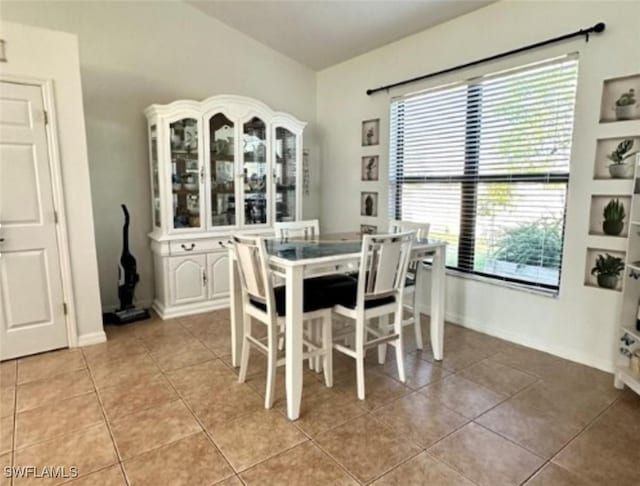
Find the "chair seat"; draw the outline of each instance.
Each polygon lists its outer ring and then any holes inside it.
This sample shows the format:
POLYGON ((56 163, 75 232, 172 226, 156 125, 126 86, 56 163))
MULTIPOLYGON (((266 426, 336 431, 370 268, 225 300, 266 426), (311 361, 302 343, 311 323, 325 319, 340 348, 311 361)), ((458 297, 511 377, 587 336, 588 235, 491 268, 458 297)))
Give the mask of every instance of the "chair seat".
MULTIPOLYGON (((341 296, 345 289, 349 287, 354 281, 354 278, 344 275, 330 275, 326 276, 306 279, 304 280, 303 309, 303 313, 311 312, 323 309, 329 309, 342 302, 341 296)), ((286 316, 286 286, 279 286, 274 288, 274 294, 277 316, 286 316)), ((251 304, 260 309, 266 312, 266 304, 261 303, 253 299, 250 299, 251 304)))
MULTIPOLYGON (((357 274, 350 274, 347 278, 340 281, 329 285, 325 289, 325 291, 336 304, 352 309, 356 309, 358 278, 357 274)), ((365 308, 372 308, 389 304, 395 302, 395 297, 390 296, 375 299, 365 300, 365 308)))

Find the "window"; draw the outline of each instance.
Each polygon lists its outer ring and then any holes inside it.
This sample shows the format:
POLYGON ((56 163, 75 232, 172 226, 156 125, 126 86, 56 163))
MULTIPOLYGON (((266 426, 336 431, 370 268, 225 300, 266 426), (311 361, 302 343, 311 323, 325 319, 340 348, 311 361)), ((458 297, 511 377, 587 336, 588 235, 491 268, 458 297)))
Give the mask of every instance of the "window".
POLYGON ((393 101, 391 108, 390 179, 390 215, 402 220, 431 222, 431 237, 448 240, 447 266, 463 272, 553 290, 559 289, 565 216, 578 63, 574 55, 559 58, 404 97, 393 101))

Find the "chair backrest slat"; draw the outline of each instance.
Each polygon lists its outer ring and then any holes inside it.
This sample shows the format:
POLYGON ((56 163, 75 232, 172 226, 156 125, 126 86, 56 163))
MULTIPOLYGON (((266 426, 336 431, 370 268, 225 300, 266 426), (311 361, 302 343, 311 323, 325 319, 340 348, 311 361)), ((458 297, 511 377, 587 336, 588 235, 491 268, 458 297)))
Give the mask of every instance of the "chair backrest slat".
POLYGON ((396 233, 410 231, 412 230, 416 232, 416 239, 420 240, 428 238, 430 229, 430 223, 411 222, 407 221, 399 220, 390 220, 389 231, 391 233, 396 233))
POLYGON ((293 238, 308 240, 313 240, 318 238, 320 233, 319 230, 319 221, 317 220, 307 220, 287 222, 278 222, 274 223, 274 227, 276 238, 283 240, 287 240, 293 238))
POLYGON ((363 301, 401 294, 403 288, 412 245, 415 238, 415 231, 383 235, 365 235, 363 241, 358 290, 358 306, 363 305, 363 301))
POLYGON ((274 311, 275 312, 273 286, 266 260, 267 256, 264 238, 239 235, 233 235, 233 240, 243 292, 248 297, 266 305, 268 313, 274 311))
MULTIPOLYGON (((390 220, 389 231, 391 233, 397 233, 412 230, 416 232, 416 239, 421 240, 428 239, 430 228, 430 223, 413 222, 400 220, 390 220)), ((415 279, 417 274, 418 261, 412 261, 409 265, 407 273, 410 279, 415 279)))

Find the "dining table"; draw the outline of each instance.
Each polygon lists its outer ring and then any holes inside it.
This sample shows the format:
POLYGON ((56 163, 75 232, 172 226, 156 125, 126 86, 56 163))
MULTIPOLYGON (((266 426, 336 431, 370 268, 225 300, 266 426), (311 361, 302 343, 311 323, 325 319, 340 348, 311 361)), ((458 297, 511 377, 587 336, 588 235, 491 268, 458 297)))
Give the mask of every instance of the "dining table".
MULTIPOLYGON (((362 253, 362 235, 358 233, 325 234, 313 240, 266 238, 269 268, 285 284, 285 372, 287 415, 291 421, 299 418, 303 384, 303 279, 319 276, 357 271, 362 253)), ((412 246, 410 261, 429 262, 417 265, 418 273, 416 285, 421 281, 421 274, 428 268, 431 275, 430 320, 430 341, 434 360, 443 360, 444 325, 446 241, 431 239, 416 239, 412 246)), ((229 245, 231 351, 233 367, 239 367, 243 337, 243 325, 242 290, 233 245, 229 245)))

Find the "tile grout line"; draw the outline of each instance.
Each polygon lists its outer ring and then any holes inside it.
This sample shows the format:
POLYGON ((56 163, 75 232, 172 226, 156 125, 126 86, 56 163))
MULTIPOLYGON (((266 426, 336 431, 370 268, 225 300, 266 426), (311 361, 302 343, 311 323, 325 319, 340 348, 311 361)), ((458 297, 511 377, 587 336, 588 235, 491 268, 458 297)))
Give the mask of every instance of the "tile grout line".
MULTIPOLYGON (((220 455, 233 473, 237 476, 237 473, 226 456, 215 442, 204 425, 197 416, 184 396, 175 386, 163 368, 158 363, 152 355, 148 353, 151 359, 158 368, 163 377, 169 384, 181 401, 198 424, 210 443, 220 455)), ((179 325, 186 331, 191 334, 189 330, 185 328, 179 320, 178 321, 179 325)), ((176 442, 184 438, 182 437, 165 445, 176 442)), ((199 342, 203 344, 197 337, 193 336, 199 342)), ((191 366, 195 366, 203 363, 197 363, 191 366)), ((184 368, 188 368, 189 366, 185 366, 184 368)), ((215 359, 220 359, 216 357, 215 359)))
POLYGON ((97 399, 100 405, 100 407, 104 420, 108 432, 118 461, 117 463, 126 484, 130 486, 131 484, 124 469, 120 452, 115 440, 111 426, 111 425, 108 419, 102 398, 98 390, 93 374, 93 372, 85 355, 84 350, 80 349, 87 368, 97 399))
POLYGON ((622 396, 619 396, 610 404, 606 407, 584 426, 584 428, 570 439, 567 443, 552 456, 547 462, 559 466, 581 478, 583 477, 580 473, 559 464, 554 463, 553 459, 560 455, 565 449, 581 435, 593 426, 593 424, 609 410, 614 407, 617 402, 622 399, 622 396))

